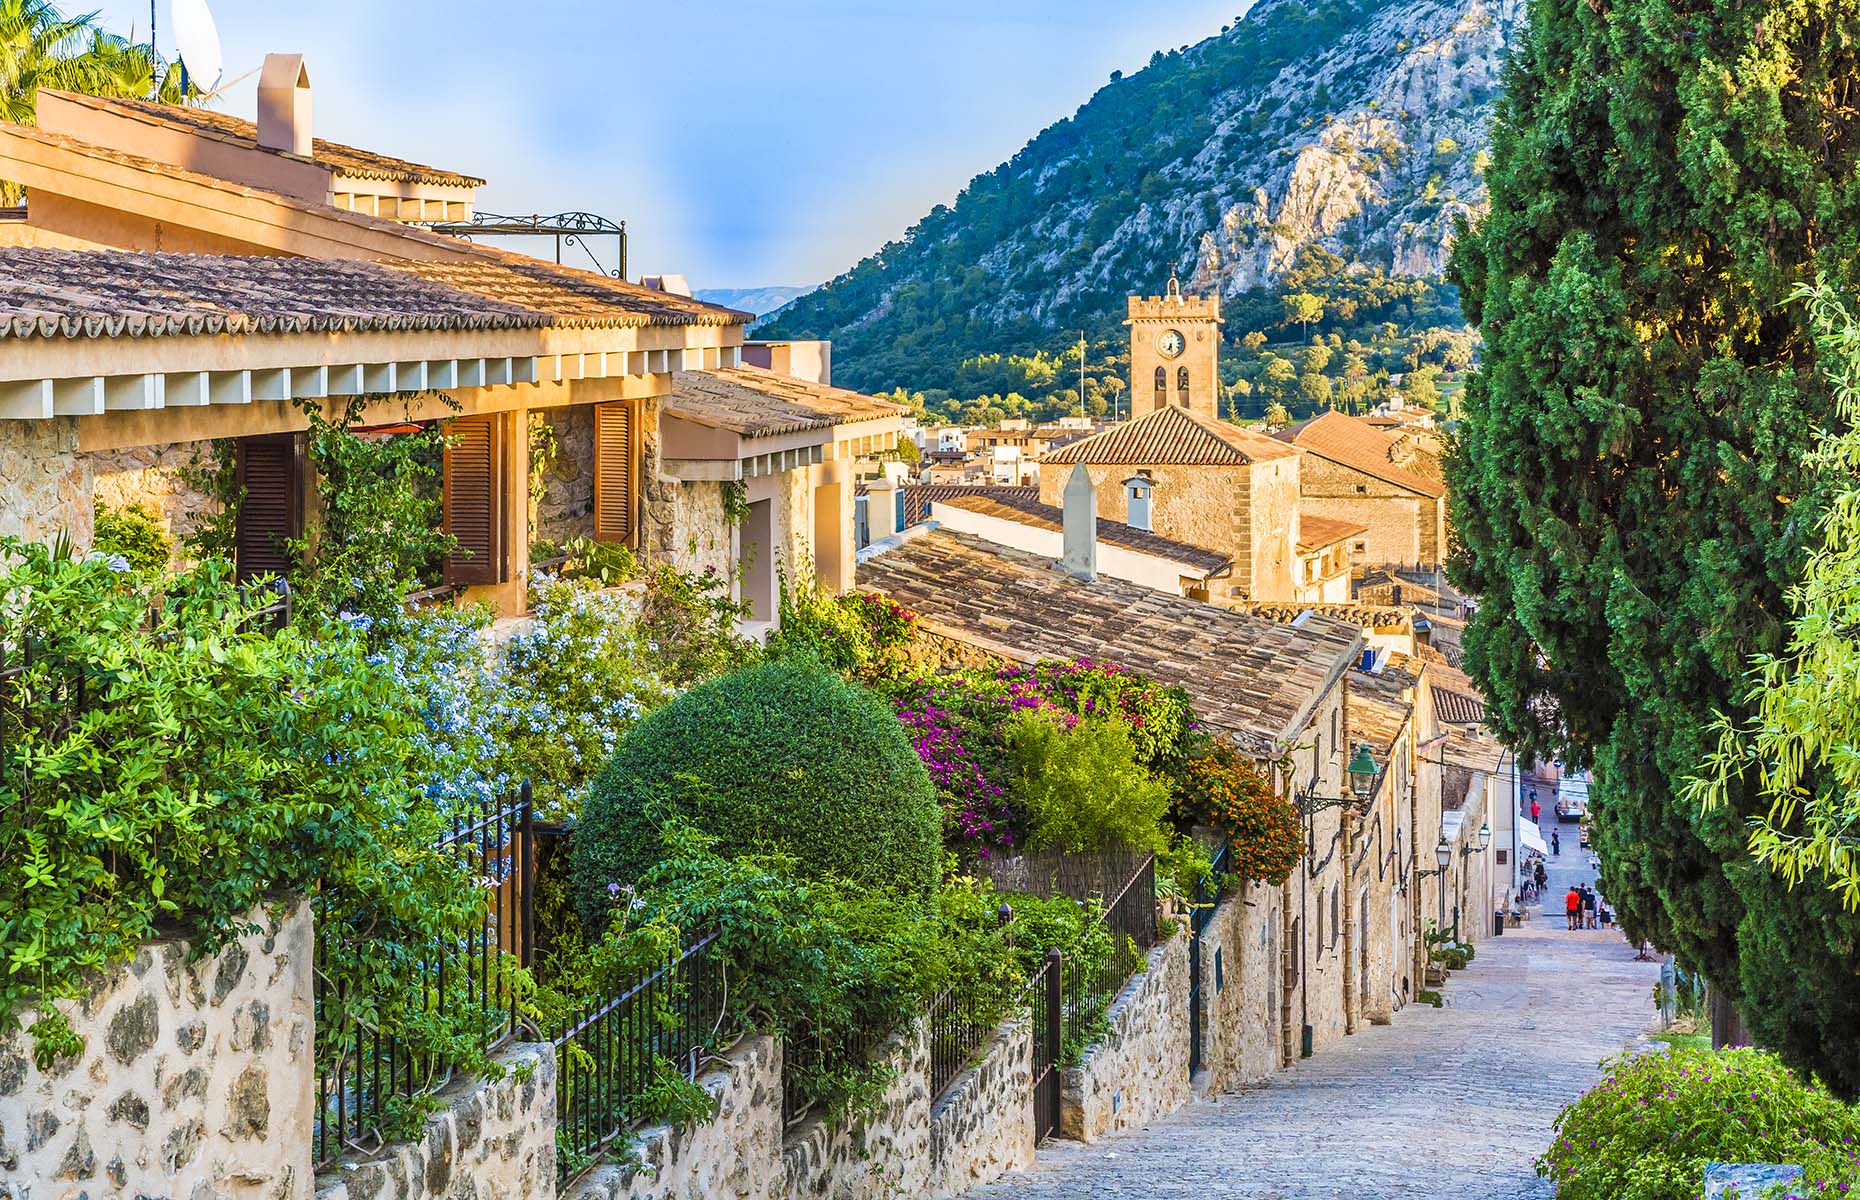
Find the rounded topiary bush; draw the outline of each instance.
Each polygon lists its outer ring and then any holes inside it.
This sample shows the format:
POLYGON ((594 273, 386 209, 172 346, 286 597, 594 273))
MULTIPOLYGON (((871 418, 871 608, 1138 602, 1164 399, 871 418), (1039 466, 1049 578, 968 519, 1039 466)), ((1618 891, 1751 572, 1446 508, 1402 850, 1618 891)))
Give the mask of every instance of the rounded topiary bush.
POLYGON ((603 927, 612 885, 636 881, 661 857, 660 825, 675 815, 719 839, 719 852, 738 853, 767 847, 792 855, 806 875, 828 874, 898 894, 929 896, 936 890, 941 864, 941 815, 929 777, 899 722, 876 696, 805 657, 769 661, 694 688, 642 720, 624 736, 615 755, 594 779, 574 835, 573 873, 579 907, 591 930, 603 927))

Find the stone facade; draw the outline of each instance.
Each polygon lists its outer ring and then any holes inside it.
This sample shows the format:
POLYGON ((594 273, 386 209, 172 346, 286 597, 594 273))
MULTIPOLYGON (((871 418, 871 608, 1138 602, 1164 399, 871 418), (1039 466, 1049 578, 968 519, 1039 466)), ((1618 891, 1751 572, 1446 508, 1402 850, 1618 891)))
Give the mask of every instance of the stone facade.
POLYGON ((1281 889, 1247 883, 1221 899, 1202 932, 1200 993, 1206 1018, 1202 1027, 1201 1075, 1194 1081, 1197 1094, 1216 1094, 1264 1080, 1281 1067, 1280 993, 1282 965, 1280 951, 1281 889))
POLYGON ((78 459, 91 478, 94 503, 120 509, 139 504, 155 515, 171 538, 178 540, 194 530, 202 518, 218 513, 221 504, 216 498, 188 484, 181 476, 182 469, 194 464, 210 469, 218 460, 213 443, 195 441, 162 446, 149 446, 81 453, 78 459))
POLYGON ((205 1200, 301 1200, 311 1195, 312 1049, 312 927, 305 904, 256 909, 248 919, 255 928, 214 955, 190 962, 190 946, 179 940, 153 942, 110 972, 82 1001, 64 1007, 86 1047, 80 1056, 57 1060, 44 1072, 33 1064, 30 1037, 21 1031, 0 1044, 0 1199, 33 1200, 86 1196, 98 1200, 205 1200))
POLYGON ((1360 542, 1364 549, 1354 554, 1356 564, 1440 562, 1445 543, 1446 500, 1422 495, 1398 485, 1308 452, 1302 456, 1301 476, 1302 508, 1307 513, 1368 524, 1369 532, 1350 539, 1353 550, 1360 542))
POLYGON ((533 538, 561 545, 575 538, 593 536, 594 475, 594 421, 592 405, 575 405, 567 407, 533 411, 531 421, 547 426, 556 441, 556 454, 545 473, 541 497, 533 502, 531 521, 533 538))
POLYGON ((390 1146, 375 1155, 346 1157, 332 1176, 319 1181, 316 1200, 549 1200, 556 1195, 556 1054, 552 1044, 513 1045, 495 1058, 503 1073, 496 1080, 461 1079, 440 1096, 443 1107, 427 1120, 423 1139, 390 1146))
POLYGON ((1188 935, 1184 929, 1152 949, 1144 969, 1133 978, 1110 1008, 1108 1037, 1086 1052, 1079 1065, 1066 1071, 1063 1077, 1061 1131, 1066 1137, 1089 1143, 1112 1132, 1146 1123, 1185 1104, 1191 1098, 1190 1077, 1188 935))
POLYGON ((744 1038, 726 1055, 720 1067, 699 1081, 716 1100, 715 1117, 700 1126, 648 1128, 637 1133, 636 1162, 598 1167, 565 1194, 573 1200, 769 1200, 781 1197, 824 1197, 833 1200, 912 1200, 955 1195, 1031 1164, 1035 1158, 1029 1025, 1016 1019, 1003 1025, 976 1063, 933 1104, 929 1091, 928 1027, 920 1021, 895 1041, 888 1052, 893 1077, 874 1113, 862 1120, 836 1124, 812 1117, 784 1135, 781 1114, 781 1046, 761 1035, 744 1038))
POLYGON ((76 418, 57 418, 50 421, 0 421, 0 521, 0 535, 18 536, 28 541, 46 542, 67 531, 77 546, 88 547, 93 536, 91 478, 87 457, 79 453, 76 418))

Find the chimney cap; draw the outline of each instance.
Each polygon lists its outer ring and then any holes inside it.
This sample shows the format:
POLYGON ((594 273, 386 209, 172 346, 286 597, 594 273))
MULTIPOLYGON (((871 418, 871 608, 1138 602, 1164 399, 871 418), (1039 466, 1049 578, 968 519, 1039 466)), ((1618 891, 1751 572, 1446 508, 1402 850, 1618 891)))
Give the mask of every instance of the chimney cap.
POLYGON ((265 56, 258 87, 262 90, 303 88, 307 89, 311 86, 303 53, 270 53, 265 56))

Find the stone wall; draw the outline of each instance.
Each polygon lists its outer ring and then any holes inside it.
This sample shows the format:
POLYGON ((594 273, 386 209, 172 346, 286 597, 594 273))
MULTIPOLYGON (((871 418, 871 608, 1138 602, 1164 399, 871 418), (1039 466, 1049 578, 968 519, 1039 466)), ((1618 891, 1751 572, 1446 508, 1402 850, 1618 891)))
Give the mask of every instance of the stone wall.
POLYGON ((913 1200, 956 1195, 1032 1164, 1034 1157, 1030 1031, 1024 1020, 1003 1024, 978 1060, 933 1105, 929 1090, 928 1026, 919 1021, 886 1051, 893 1076, 873 1114, 859 1121, 833 1123, 810 1117, 784 1136, 781 1113, 781 1046, 769 1037, 745 1037, 701 1083, 717 1101, 714 1118, 694 1127, 653 1126, 637 1133, 635 1162, 597 1167, 565 1193, 572 1200, 774 1200, 779 1197, 821 1197, 833 1200, 913 1200))
POLYGON ((1080 1064, 1063 1073, 1061 1131, 1065 1137, 1090 1143, 1108 1133, 1146 1123, 1187 1103, 1191 1096, 1188 1069, 1190 1059, 1188 941, 1184 929, 1151 950, 1145 966, 1124 989, 1109 1010, 1109 1036, 1086 1052, 1080 1064))
POLYGON ((1306 513, 1356 521, 1370 526, 1369 533, 1353 537, 1350 543, 1367 542, 1366 552, 1355 556, 1358 563, 1404 563, 1437 561, 1444 529, 1444 501, 1421 495, 1371 475, 1310 454, 1302 455, 1301 507, 1306 513))
POLYGON ((1203 931, 1200 959, 1203 1012, 1201 1076, 1194 1082, 1197 1093, 1219 1093, 1263 1080, 1280 1068, 1281 1031, 1278 1001, 1280 889, 1249 884, 1222 898, 1203 931))
POLYGON ((171 538, 178 540, 194 530, 202 518, 219 512, 219 500, 182 480, 181 470, 194 464, 210 469, 218 459, 212 442, 195 441, 163 446, 148 446, 82 453, 79 457, 92 479, 93 502, 119 509, 139 504, 155 515, 171 538))
POLYGON ((254 929, 211 956, 190 963, 186 941, 154 941, 102 979, 82 1001, 61 1005, 86 1043, 81 1055, 57 1060, 44 1072, 33 1064, 30 1036, 19 1031, 0 1043, 0 1198, 26 1200, 86 1196, 96 1200, 224 1198, 228 1200, 300 1200, 311 1195, 312 1047, 312 928, 307 906, 297 903, 251 913, 254 929))
POLYGON ((561 544, 578 537, 593 536, 594 473, 593 468, 594 430, 593 405, 583 404, 531 412, 532 422, 546 425, 554 434, 557 453, 544 475, 542 497, 534 502, 531 517, 533 538, 561 544))
POLYGON ((388 1146, 375 1155, 346 1157, 337 1169, 318 1183, 317 1200, 548 1200, 556 1195, 555 1157, 556 1057, 552 1044, 512 1045, 495 1058, 504 1073, 497 1080, 461 1079, 439 1095, 442 1107, 427 1120, 421 1140, 388 1146))
POLYGON ((92 535, 91 477, 85 455, 78 453, 76 418, 59 418, 49 421, 0 421, 0 524, 0 533, 39 542, 49 541, 62 532, 68 532, 79 547, 89 547, 92 535))
MULTIPOLYGON (((1220 581, 1223 587, 1253 587, 1253 492, 1250 466, 1217 467, 1213 466, 1150 465, 1146 466, 1093 466, 1086 468, 1096 491, 1098 517, 1123 522, 1127 517, 1127 495, 1122 482, 1141 469, 1149 473, 1154 483, 1152 528, 1160 535, 1229 555, 1233 561, 1233 577, 1220 581)), ((1045 504, 1060 505, 1071 468, 1041 471, 1041 498, 1045 504)))

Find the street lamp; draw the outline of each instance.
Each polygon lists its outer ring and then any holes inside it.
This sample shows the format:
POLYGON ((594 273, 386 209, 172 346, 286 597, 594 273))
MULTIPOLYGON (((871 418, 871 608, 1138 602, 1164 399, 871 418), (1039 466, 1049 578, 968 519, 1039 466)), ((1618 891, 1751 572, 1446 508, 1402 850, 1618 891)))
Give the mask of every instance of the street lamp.
POLYGON ((1351 788, 1362 808, 1366 808, 1373 794, 1379 773, 1369 744, 1359 743, 1353 756, 1347 767, 1351 788))
POLYGON ((1489 822, 1484 822, 1479 830, 1478 839, 1479 850, 1483 851, 1489 848, 1492 838, 1492 833, 1489 822))

